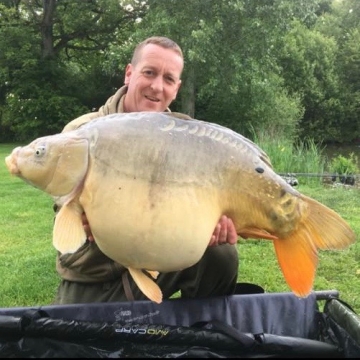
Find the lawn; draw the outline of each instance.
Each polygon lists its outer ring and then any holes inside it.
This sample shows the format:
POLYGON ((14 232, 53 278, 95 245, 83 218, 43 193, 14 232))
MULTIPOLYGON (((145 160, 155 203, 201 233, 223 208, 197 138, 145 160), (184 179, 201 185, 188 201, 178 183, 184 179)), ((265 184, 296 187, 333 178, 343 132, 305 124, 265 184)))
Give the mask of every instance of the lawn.
MULTIPOLYGON (((52 245, 52 228, 54 213, 52 208, 53 202, 49 196, 27 184, 18 178, 10 176, 3 160, 0 165, 0 278, 0 307, 17 307, 50 304, 53 299, 59 279, 55 269, 55 262, 56 252, 52 245)), ((357 242, 344 251, 321 251, 319 255, 319 264, 313 290, 338 290, 342 299, 347 302, 360 314, 360 244, 357 242)), ((257 240, 239 240, 237 245, 240 258, 239 282, 251 282, 262 286, 268 292, 286 292, 290 291, 284 280, 278 265, 271 241, 257 240)), ((297 190, 316 199, 335 210, 348 222, 359 238, 360 230, 360 190, 355 187, 328 187, 317 185, 302 185, 301 179, 297 190)), ((0 157, 4 159, 16 145, 0 144, 0 157)))

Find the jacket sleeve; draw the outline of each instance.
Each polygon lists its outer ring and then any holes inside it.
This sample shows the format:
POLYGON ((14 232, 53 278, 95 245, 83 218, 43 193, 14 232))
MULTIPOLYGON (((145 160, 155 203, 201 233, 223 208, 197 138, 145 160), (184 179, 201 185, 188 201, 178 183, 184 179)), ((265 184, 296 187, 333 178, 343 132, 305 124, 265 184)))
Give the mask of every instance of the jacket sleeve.
POLYGON ((96 118, 110 114, 121 112, 123 112, 122 100, 127 91, 127 86, 124 86, 118 89, 116 93, 109 98, 107 100, 105 104, 99 108, 99 110, 95 112, 85 114, 75 119, 70 122, 63 128, 62 132, 65 132, 77 129, 82 125, 96 118))
POLYGON ((65 126, 62 131, 63 132, 65 132, 77 129, 78 128, 85 123, 86 123, 100 116, 99 112, 98 111, 96 112, 88 113, 81 116, 73 120, 66 125, 65 126))

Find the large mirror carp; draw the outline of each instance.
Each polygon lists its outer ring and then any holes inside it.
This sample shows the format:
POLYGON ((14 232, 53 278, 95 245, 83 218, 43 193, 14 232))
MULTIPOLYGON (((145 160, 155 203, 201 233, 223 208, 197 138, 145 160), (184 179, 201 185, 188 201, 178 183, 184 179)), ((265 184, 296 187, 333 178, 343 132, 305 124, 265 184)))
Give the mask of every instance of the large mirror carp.
POLYGON ((221 215, 225 214, 233 220, 239 235, 244 238, 261 238, 273 241, 278 261, 288 285, 297 296, 303 297, 311 293, 318 260, 318 249, 343 249, 355 241, 355 235, 349 226, 336 212, 296 190, 274 171, 267 155, 253 142, 228 128, 195 119, 184 120, 181 115, 168 113, 142 112, 108 115, 91 121, 72 131, 39 138, 24 147, 16 147, 5 160, 10 172, 52 196, 61 207, 56 217, 53 232, 53 244, 60 253, 73 253, 87 240, 80 215, 85 211, 96 242, 104 254, 127 268, 142 292, 150 299, 159 303, 163 300, 161 290, 150 276, 157 272, 177 271, 191 266, 200 260, 206 249, 214 229, 221 215))

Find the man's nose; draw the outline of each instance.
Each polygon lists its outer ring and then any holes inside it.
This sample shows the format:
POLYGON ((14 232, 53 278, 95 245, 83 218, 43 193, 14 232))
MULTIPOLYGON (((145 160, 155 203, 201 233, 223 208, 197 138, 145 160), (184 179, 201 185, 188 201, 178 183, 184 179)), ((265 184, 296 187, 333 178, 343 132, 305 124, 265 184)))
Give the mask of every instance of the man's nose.
POLYGON ((158 77, 154 78, 151 84, 152 91, 153 90, 157 92, 161 92, 163 89, 163 80, 161 76, 156 76, 158 77))

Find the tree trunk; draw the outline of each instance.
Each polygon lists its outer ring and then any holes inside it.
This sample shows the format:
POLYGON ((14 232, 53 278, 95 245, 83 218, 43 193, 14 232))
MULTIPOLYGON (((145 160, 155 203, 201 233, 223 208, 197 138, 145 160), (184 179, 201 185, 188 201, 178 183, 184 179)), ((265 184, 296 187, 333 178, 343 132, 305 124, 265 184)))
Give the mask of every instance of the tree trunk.
POLYGON ((182 112, 189 115, 189 116, 194 117, 195 115, 195 72, 193 66, 192 67, 190 63, 188 66, 187 76, 184 82, 182 90, 181 103, 182 112))
POLYGON ((56 0, 43 0, 43 18, 41 24, 42 48, 42 58, 54 57, 53 34, 53 20, 56 7, 56 0))

